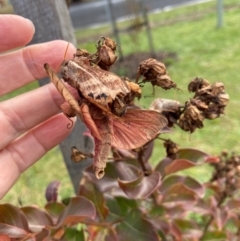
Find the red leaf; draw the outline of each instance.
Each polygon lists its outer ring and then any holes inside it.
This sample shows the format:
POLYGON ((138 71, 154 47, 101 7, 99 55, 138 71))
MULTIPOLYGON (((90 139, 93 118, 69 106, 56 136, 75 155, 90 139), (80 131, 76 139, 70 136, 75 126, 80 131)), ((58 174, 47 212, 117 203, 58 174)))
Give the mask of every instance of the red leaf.
POLYGON ((11 238, 23 238, 29 233, 26 230, 19 228, 15 226, 10 225, 2 223, 0 223, 0 234, 5 234, 9 236, 11 238))
POLYGON ((187 177, 174 175, 164 179, 164 180, 160 188, 160 189, 164 194, 164 196, 168 194, 168 195, 173 194, 183 194, 183 193, 187 194, 194 193, 198 195, 199 197, 203 197, 205 193, 205 189, 203 185, 202 185, 194 179, 190 177, 187 177))
POLYGON ((161 176, 159 172, 153 172, 151 175, 147 176, 143 176, 143 174, 139 175, 138 178, 130 181, 118 180, 119 185, 122 190, 131 198, 137 199, 138 198, 146 198, 154 192, 159 186, 161 182, 161 176))
POLYGON ((164 170, 165 170, 165 174, 168 175, 175 172, 186 169, 192 167, 196 166, 197 164, 191 162, 191 161, 183 159, 177 159, 173 161, 168 165, 166 166, 164 170))
POLYGON ((60 183, 59 181, 54 181, 50 183, 47 188, 45 194, 46 199, 48 202, 53 201, 57 201, 58 191, 58 190, 60 183))
POLYGON ((98 217, 101 219, 99 220, 105 220, 108 214, 108 209, 105 204, 105 199, 103 194, 97 187, 93 182, 91 182, 85 178, 83 178, 81 182, 81 185, 79 191, 79 195, 80 195, 87 198, 88 200, 92 201, 96 208, 98 217))
POLYGON ((28 226, 28 224, 25 216, 21 210, 14 206, 10 204, 0 204, 0 223, 7 224, 11 226, 16 227, 22 230, 29 231, 28 226))
POLYGON ((54 224, 51 218, 48 213, 36 207, 32 206, 25 206, 27 207, 22 207, 21 209, 25 215, 28 221, 29 227, 30 230, 35 233, 40 232, 44 227, 49 226, 53 226, 54 224))
POLYGON ((179 149, 179 150, 177 154, 177 159, 185 159, 195 163, 203 161, 204 159, 210 156, 209 154, 204 152, 197 149, 191 148, 183 148, 179 149))
POLYGON ((123 219, 119 224, 116 229, 118 236, 119 241, 130 241, 134 240, 141 241, 148 241, 146 240, 153 241, 159 241, 158 235, 157 235, 156 231, 151 223, 146 219, 142 217, 142 214, 140 210, 136 209, 132 209, 123 219))
POLYGON ((48 229, 44 228, 39 232, 40 233, 35 234, 35 237, 36 241, 45 241, 50 240, 45 238, 49 238, 51 233, 48 229))
POLYGON ((57 227, 59 227, 65 225, 72 225, 76 224, 80 222, 84 222, 85 220, 92 219, 94 218, 96 214, 96 210, 92 202, 91 202, 87 199, 84 197, 74 197, 70 199, 70 203, 69 204, 64 210, 60 216, 57 222, 57 227))

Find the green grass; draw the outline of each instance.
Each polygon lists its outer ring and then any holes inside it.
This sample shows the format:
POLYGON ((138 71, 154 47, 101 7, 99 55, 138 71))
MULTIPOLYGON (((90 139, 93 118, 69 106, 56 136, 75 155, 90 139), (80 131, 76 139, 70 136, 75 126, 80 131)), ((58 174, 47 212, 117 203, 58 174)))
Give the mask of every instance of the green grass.
MULTIPOLYGON (((171 65, 168 69, 169 74, 183 91, 165 91, 161 89, 157 89, 155 98, 160 97, 174 99, 184 102, 191 96, 187 90, 187 86, 190 80, 197 76, 208 79, 211 82, 222 81, 226 87, 226 91, 230 96, 230 103, 226 110, 225 116, 216 120, 204 122, 205 127, 190 135, 176 128, 173 133, 162 136, 168 138, 170 138, 182 147, 194 147, 210 153, 216 155, 220 153, 222 149, 228 149, 234 151, 238 151, 240 134, 239 121, 240 116, 239 105, 240 103, 239 98, 240 88, 239 84, 240 76, 239 66, 240 60, 240 34, 239 27, 240 17, 239 8, 232 8, 225 11, 224 20, 224 26, 221 30, 216 28, 216 16, 214 12, 206 13, 210 10, 214 9, 214 2, 183 8, 150 16, 150 20, 156 25, 167 21, 171 21, 177 18, 191 15, 195 12, 207 14, 200 19, 193 21, 179 21, 178 23, 154 28, 152 32, 156 50, 160 50, 176 52, 178 56, 178 60, 171 65)), ((20 195, 24 204, 30 204, 35 203, 40 205, 44 205, 44 190, 48 183, 54 180, 61 180, 62 184, 60 191, 61 196, 65 196, 74 193, 63 161, 57 147, 51 151, 36 164, 23 174, 19 180, 4 198, 3 201, 15 203, 20 195)), ((137 35, 137 39, 133 40, 132 35, 126 34, 121 34, 121 46, 125 55, 137 51, 146 51, 148 48, 146 33, 143 31, 137 35)), ((164 153, 161 142, 158 139, 155 144, 155 149, 152 160, 155 164, 163 157, 164 153)), ((87 34, 93 39, 92 34, 104 35, 105 31, 109 31, 109 27, 105 27, 98 30, 83 30, 77 33, 78 38, 87 34)), ((94 51, 94 40, 89 43, 83 44, 79 47, 94 51)), ((144 98, 139 102, 143 106, 148 106, 154 98, 144 98)), ((197 170, 197 176, 202 177, 207 176, 206 169, 202 168, 197 170)), ((147 83, 144 89, 146 94, 151 93, 151 87, 147 83)), ((230 0, 225 3, 229 5, 238 3, 238 0, 230 0)), ((190 175, 196 175, 196 172, 190 170, 190 175)), ((127 23, 121 23, 124 28, 127 23)), ((35 88, 34 84, 28 88, 35 88)), ((9 98, 5 96, 1 100, 9 98)))

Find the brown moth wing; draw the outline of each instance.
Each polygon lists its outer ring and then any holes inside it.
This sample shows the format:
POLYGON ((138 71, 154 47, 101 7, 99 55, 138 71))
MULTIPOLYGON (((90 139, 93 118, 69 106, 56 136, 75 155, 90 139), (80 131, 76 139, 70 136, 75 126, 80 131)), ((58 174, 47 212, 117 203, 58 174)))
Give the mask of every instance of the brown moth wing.
POLYGON ((100 108, 105 111, 108 110, 109 111, 108 103, 111 103, 115 99, 117 95, 121 95, 125 96, 126 94, 130 93, 130 90, 126 83, 119 77, 111 72, 105 71, 95 66, 91 66, 84 64, 80 65, 80 64, 73 61, 64 61, 64 62, 61 68, 61 72, 63 79, 67 82, 73 87, 80 90, 83 96, 91 102, 100 108))
POLYGON ((142 146, 157 136, 165 126, 167 126, 168 121, 164 116, 157 112, 149 110, 132 109, 128 109, 126 114, 120 118, 112 118, 111 116, 113 128, 112 141, 112 146, 123 149, 134 149, 142 146))
POLYGON ((55 86, 64 99, 65 99, 74 111, 81 116, 81 111, 79 105, 77 101, 74 97, 66 87, 63 83, 58 77, 57 75, 51 67, 46 63, 45 65, 44 63, 44 67, 47 73, 48 74, 51 81, 55 86))

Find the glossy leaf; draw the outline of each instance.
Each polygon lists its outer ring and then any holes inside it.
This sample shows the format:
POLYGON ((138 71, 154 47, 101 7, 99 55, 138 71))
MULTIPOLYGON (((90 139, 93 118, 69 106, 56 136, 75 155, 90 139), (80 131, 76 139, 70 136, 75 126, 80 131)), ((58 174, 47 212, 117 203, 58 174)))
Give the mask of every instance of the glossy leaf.
POLYGON ((154 192, 159 186, 161 182, 161 176, 159 172, 153 172, 151 175, 147 176, 143 176, 143 174, 141 174, 138 178, 131 181, 118 180, 119 185, 122 190, 131 198, 135 199, 142 198, 146 198, 154 192))
POLYGON ((58 218, 61 213, 62 213, 66 206, 62 203, 53 201, 49 202, 45 205, 45 210, 50 214, 52 218, 58 218))
POLYGON ((54 181, 50 183, 47 188, 45 193, 45 197, 48 202, 53 201, 57 201, 58 193, 58 189, 60 185, 60 182, 58 181, 54 181))
POLYGON ((164 180, 160 188, 160 190, 164 195, 177 194, 187 194, 194 193, 198 195, 199 197, 203 197, 205 193, 205 189, 203 185, 202 185, 194 179, 190 177, 189 177, 174 175, 175 176, 171 176, 165 179, 164 180))
POLYGON ((16 227, 20 229, 28 231, 29 230, 28 227, 27 220, 25 216, 22 211, 18 208, 10 204, 0 204, 0 223, 6 224, 11 226, 16 227))
POLYGON ((159 241, 159 239, 156 231, 151 223, 146 219, 142 217, 142 215, 141 211, 137 209, 133 209, 126 215, 121 223, 117 225, 116 232, 117 230, 118 240, 121 241, 131 241, 135 240, 140 241, 144 241, 148 240, 155 241, 159 241))
POLYGON ((110 197, 106 198, 106 203, 108 208, 111 213, 116 215, 119 217, 124 216, 132 209, 138 208, 138 204, 136 200, 118 196, 119 197, 110 197))
POLYGON ((185 159, 190 161, 196 163, 200 161, 200 162, 202 161, 209 156, 210 156, 209 154, 200 150, 193 148, 183 148, 179 149, 179 150, 177 154, 177 159, 185 159))
POLYGON ((143 151, 143 157, 142 157, 144 162, 147 162, 150 158, 152 155, 153 150, 154 146, 154 142, 153 140, 147 143, 147 144, 143 146, 144 150, 143 151))
POLYGON ((41 231, 44 227, 48 226, 52 226, 54 225, 53 221, 48 213, 36 207, 32 206, 25 206, 27 207, 22 207, 21 209, 25 215, 27 219, 29 226, 29 228, 31 231, 36 233, 41 231))
POLYGON ((51 234, 50 230, 49 230, 45 228, 43 228, 40 232, 35 235, 35 240, 38 241, 46 241, 50 240, 50 234, 51 234))
POLYGON ((165 175, 168 175, 185 169, 197 166, 198 165, 188 160, 182 159, 175 159, 175 160, 171 162, 168 166, 165 167, 165 175))
POLYGON ((0 234, 4 234, 7 235, 12 238, 22 238, 26 236, 28 232, 26 230, 19 228, 18 227, 6 224, 0 223, 0 234))
POLYGON ((64 225, 68 225, 68 226, 72 225, 89 220, 94 218, 96 214, 96 210, 92 202, 85 198, 86 197, 81 197, 77 196, 79 197, 74 197, 70 199, 70 201, 69 205, 65 208, 63 212, 59 217, 58 221, 57 222, 57 227, 63 226, 64 225))
POLYGON ((106 219, 107 216, 109 211, 105 204, 105 199, 103 194, 97 187, 93 182, 91 182, 85 178, 83 178, 80 185, 79 194, 80 195, 87 198, 88 200, 92 201, 95 206, 97 211, 97 215, 100 220, 102 220, 106 219))
POLYGON ((155 167, 155 171, 158 171, 163 177, 166 173, 165 172, 166 165, 167 166, 173 162, 173 160, 167 157, 165 158, 159 162, 157 166, 155 167))

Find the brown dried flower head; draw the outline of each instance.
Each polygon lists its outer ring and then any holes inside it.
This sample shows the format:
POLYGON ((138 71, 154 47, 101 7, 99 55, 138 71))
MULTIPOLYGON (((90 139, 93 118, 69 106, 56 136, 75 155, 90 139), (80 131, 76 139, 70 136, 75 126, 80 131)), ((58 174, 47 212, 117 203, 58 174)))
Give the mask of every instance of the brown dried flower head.
POLYGON ((138 69, 136 81, 137 83, 141 75, 145 76, 142 82, 151 82, 153 86, 159 86, 165 90, 178 87, 177 86, 176 83, 173 82, 167 72, 166 69, 165 65, 161 62, 160 62, 155 59, 149 58, 149 59, 142 61, 139 66, 138 69))
POLYGON ((166 150, 167 156, 168 157, 174 160, 175 159, 177 158, 177 153, 179 149, 179 146, 175 143, 169 139, 170 140, 166 140, 164 143, 164 146, 166 150))
POLYGON ((197 107, 192 105, 189 103, 188 103, 186 108, 182 115, 180 116, 179 123, 180 128, 181 128, 186 131, 194 132, 196 128, 202 128, 203 126, 203 122, 204 118, 203 116, 197 107))
POLYGON ((209 81, 198 77, 197 77, 191 81, 188 86, 189 93, 190 92, 196 92, 200 89, 204 88, 210 85, 209 81))
POLYGON ((116 61, 117 57, 115 54, 116 49, 116 45, 117 45, 115 41, 109 38, 105 37, 101 37, 98 42, 96 57, 95 63, 101 68, 105 70, 109 70, 114 63, 116 61))

